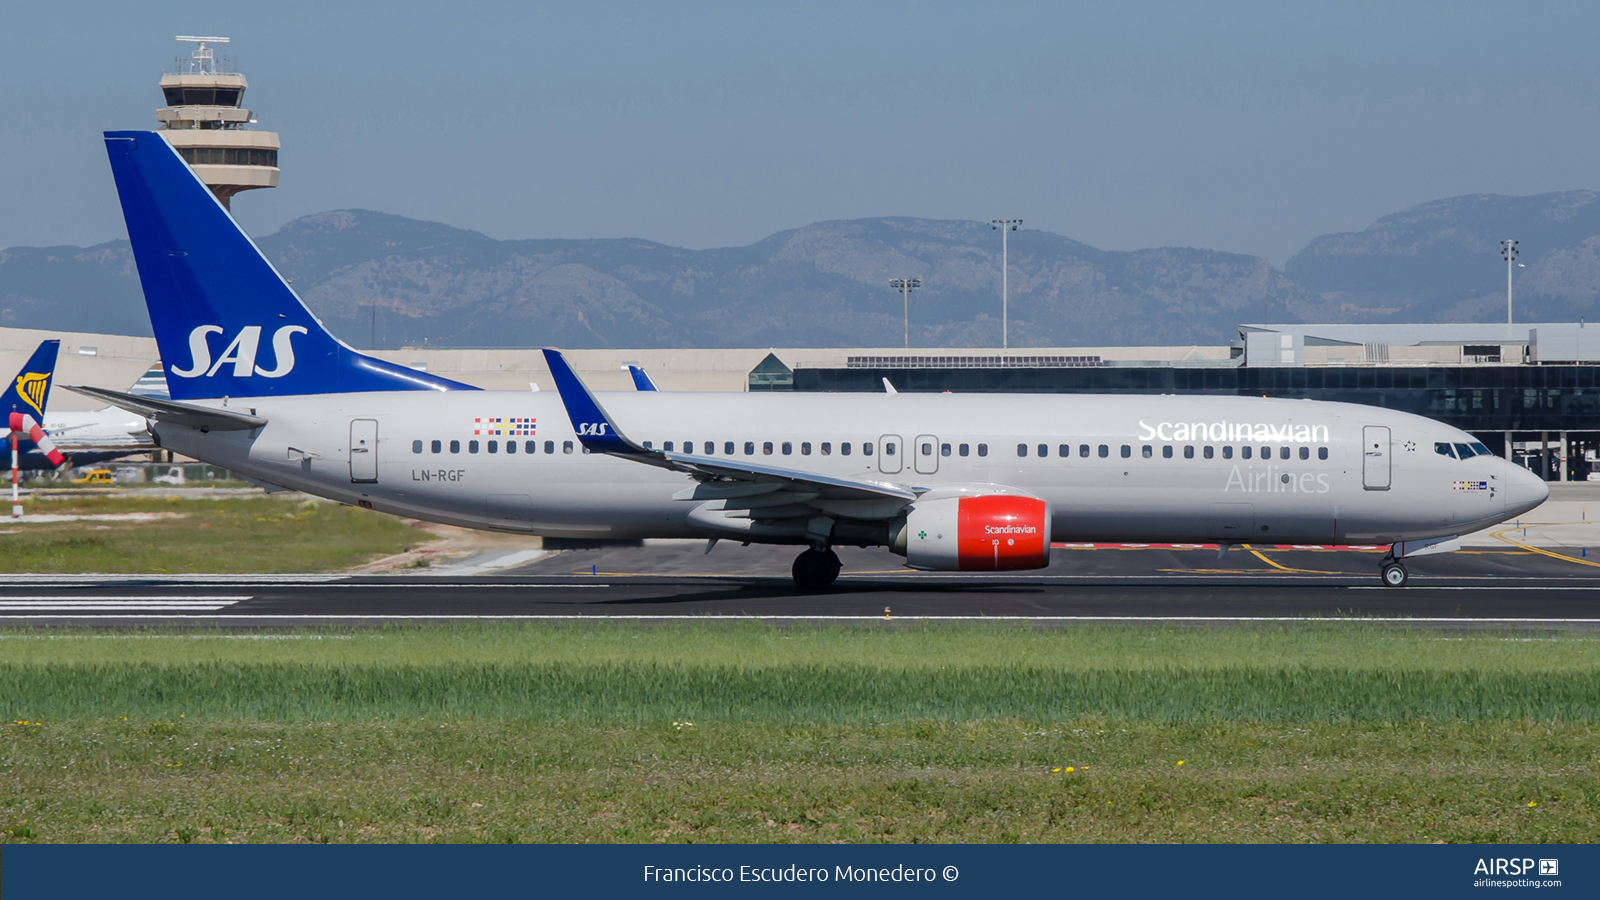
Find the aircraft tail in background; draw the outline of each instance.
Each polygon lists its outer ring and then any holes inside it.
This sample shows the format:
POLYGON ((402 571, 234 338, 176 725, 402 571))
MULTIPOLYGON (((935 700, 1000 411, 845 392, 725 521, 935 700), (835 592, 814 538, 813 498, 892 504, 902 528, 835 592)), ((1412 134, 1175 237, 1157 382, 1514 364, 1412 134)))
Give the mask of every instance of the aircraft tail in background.
POLYGON ((7 420, 12 412, 33 416, 38 422, 43 420, 60 345, 60 340, 47 340, 42 342, 29 359, 7 386, 4 394, 0 398, 0 413, 4 413, 7 420))

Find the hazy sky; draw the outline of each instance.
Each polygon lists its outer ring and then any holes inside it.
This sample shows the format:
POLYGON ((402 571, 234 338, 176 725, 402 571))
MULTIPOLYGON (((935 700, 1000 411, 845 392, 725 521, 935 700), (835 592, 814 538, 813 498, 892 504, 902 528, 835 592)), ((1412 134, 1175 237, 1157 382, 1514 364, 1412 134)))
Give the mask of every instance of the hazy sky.
POLYGON ((246 105, 283 138, 281 187, 237 196, 235 214, 258 235, 309 212, 358 207, 449 223, 499 237, 638 237, 693 248, 749 244, 777 231, 829 219, 899 215, 960 219, 1014 218, 1109 250, 1180 244, 1264 255, 1278 265, 1317 234, 1350 229, 1425 200, 1477 192, 1520 194, 1595 187, 1600 99, 1600 4, 1037 3, 636 4, 210 2, 187 14, 129 2, 9 5, 0 39, 0 245, 90 244, 125 234, 99 134, 104 129, 154 127, 158 75, 189 49, 174 34, 222 34, 250 84, 246 105))

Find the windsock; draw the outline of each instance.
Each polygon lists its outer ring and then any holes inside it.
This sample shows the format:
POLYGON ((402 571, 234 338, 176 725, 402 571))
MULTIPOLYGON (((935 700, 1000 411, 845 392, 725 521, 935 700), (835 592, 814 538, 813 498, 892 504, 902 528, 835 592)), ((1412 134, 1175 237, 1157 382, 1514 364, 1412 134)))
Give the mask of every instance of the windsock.
POLYGON ((9 422, 9 427, 12 432, 23 433, 44 453, 53 465, 59 466, 65 462, 65 457, 58 451, 45 432, 30 415, 16 412, 11 412, 9 422))

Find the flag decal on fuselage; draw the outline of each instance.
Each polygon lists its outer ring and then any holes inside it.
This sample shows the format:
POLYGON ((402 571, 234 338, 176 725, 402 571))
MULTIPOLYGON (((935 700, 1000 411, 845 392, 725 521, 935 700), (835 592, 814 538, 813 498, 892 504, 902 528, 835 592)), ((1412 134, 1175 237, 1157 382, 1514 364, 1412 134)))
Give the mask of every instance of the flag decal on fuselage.
POLYGON ((48 392, 50 373, 23 373, 16 378, 18 395, 43 417, 42 405, 48 392))
POLYGON ((536 436, 536 419, 528 417, 484 417, 474 419, 473 435, 504 436, 536 436))

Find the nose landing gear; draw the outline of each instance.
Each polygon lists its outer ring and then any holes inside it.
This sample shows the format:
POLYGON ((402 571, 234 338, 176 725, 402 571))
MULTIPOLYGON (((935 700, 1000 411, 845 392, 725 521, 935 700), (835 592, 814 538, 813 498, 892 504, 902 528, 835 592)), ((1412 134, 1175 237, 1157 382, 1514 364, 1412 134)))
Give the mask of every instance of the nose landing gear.
POLYGON ((836 553, 830 549, 825 550, 807 549, 796 558, 792 567, 792 576, 798 588, 805 592, 819 592, 829 587, 836 579, 841 569, 842 565, 836 553))
POLYGON ((1387 557, 1384 562, 1381 569, 1381 576, 1385 585, 1389 587, 1403 587, 1408 579, 1408 572, 1404 565, 1391 557, 1387 557))

